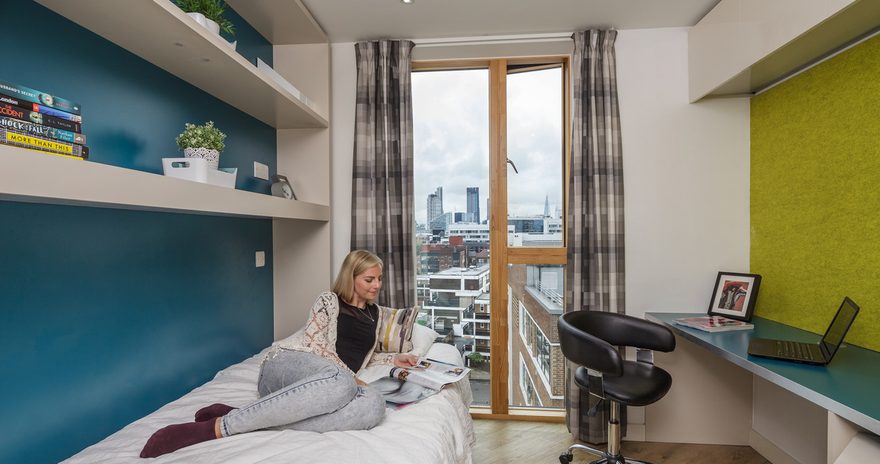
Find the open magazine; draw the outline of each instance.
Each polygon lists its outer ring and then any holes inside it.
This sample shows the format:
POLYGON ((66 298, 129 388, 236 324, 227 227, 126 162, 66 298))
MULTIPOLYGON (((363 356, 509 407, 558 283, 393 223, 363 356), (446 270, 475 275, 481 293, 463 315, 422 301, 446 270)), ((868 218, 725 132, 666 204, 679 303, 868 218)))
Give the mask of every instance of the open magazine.
POLYGON ((679 325, 694 328, 708 332, 718 332, 753 329, 754 325, 750 323, 718 316, 704 316, 700 317, 692 317, 675 319, 674 322, 679 325))
POLYGON ((458 381, 467 376, 471 372, 469 368, 459 366, 426 358, 419 358, 418 362, 414 367, 406 368, 392 368, 390 375, 393 378, 414 383, 433 390, 440 390, 444 386, 458 381))

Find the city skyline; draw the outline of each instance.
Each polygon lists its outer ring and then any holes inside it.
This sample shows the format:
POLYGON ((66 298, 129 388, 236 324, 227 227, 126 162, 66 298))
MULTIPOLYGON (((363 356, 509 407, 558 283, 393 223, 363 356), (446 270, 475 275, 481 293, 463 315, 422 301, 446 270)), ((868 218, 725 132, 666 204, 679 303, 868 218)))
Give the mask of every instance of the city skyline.
MULTIPOLYGON (((442 186, 437 186, 433 192, 427 195, 425 204, 427 205, 424 211, 424 218, 419 218, 416 212, 416 224, 421 225, 426 225, 440 217, 447 214, 461 215, 465 220, 455 222, 471 222, 482 223, 488 220, 488 210, 485 215, 479 207, 479 202, 483 200, 487 201, 487 211, 490 207, 490 199, 481 197, 478 190, 474 196, 477 201, 471 202, 472 189, 477 189, 479 187, 466 187, 466 194, 468 201, 467 207, 464 209, 454 207, 450 208, 444 204, 444 191, 448 191, 442 186), (480 220, 472 222, 470 214, 474 204, 478 205, 475 210, 480 220)), ((508 213, 508 217, 544 217, 561 218, 561 209, 559 205, 552 205, 549 200, 549 195, 545 195, 544 200, 541 204, 541 211, 536 211, 530 214, 521 214, 517 215, 508 213)))
MULTIPOLYGON (((454 211, 467 212, 467 187, 479 187, 481 203, 489 196, 488 71, 478 70, 417 72, 412 75, 414 150, 414 181, 415 215, 417 223, 425 223, 427 216, 427 196, 439 186, 443 187, 444 212, 454 211)), ((557 69, 508 75, 508 156, 516 165, 519 173, 508 167, 508 205, 510 215, 541 215, 544 210, 546 195, 550 197, 551 211, 555 211, 562 202, 562 139, 561 72, 557 69)), ((480 211, 482 222, 490 211, 480 211)))

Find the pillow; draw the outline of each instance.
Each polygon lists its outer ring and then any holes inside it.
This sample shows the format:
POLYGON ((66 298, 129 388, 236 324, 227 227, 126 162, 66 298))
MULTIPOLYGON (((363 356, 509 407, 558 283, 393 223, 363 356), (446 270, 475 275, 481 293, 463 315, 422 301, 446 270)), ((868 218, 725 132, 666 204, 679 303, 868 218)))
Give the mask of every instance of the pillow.
POLYGON ((413 326, 412 339, 413 346, 412 353, 420 357, 424 357, 435 341, 440 335, 436 331, 417 323, 413 326))
POLYGON ((380 327, 378 337, 378 343, 375 352, 388 353, 405 353, 411 351, 413 347, 412 338, 413 326, 418 314, 418 307, 398 309, 379 306, 380 314, 378 323, 380 327))

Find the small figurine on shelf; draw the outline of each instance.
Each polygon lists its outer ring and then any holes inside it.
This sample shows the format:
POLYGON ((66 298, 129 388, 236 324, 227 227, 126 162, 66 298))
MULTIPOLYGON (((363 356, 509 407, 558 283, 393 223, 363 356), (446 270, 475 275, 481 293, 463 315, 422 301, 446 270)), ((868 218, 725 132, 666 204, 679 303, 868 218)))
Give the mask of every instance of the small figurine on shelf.
POLYGON ((272 184, 271 189, 271 195, 287 199, 298 200, 291 185, 286 176, 282 175, 275 175, 271 177, 272 184))
POLYGON ((225 142, 226 135, 214 126, 213 121, 209 121, 205 124, 201 125, 196 125, 186 122, 184 131, 176 138, 176 142, 180 149, 183 149, 185 157, 190 158, 202 158, 206 160, 211 168, 218 169, 220 152, 225 148, 225 142))

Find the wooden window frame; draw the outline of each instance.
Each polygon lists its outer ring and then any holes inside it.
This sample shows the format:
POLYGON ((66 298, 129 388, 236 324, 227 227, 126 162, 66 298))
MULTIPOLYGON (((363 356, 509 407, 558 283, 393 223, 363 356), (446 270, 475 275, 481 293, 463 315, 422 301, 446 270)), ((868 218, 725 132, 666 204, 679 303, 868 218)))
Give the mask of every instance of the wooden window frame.
MULTIPOLYGON (((507 291, 497 291, 508 287, 508 265, 567 265, 567 213, 569 206, 569 182, 571 143, 571 98, 570 55, 553 55, 548 56, 459 60, 417 61, 412 62, 412 71, 438 71, 476 69, 489 69, 489 196, 493 199, 491 211, 488 211, 490 228, 490 308, 506 308, 508 304, 507 291), (506 80, 508 73, 508 65, 556 66, 561 64, 563 73, 563 184, 563 245, 559 247, 507 247, 507 95, 506 80)), ((509 347, 508 331, 509 325, 505 311, 492 311, 490 319, 491 342, 490 347, 494 359, 501 359, 505 362, 491 362, 491 399, 489 407, 477 406, 471 408, 472 418, 479 419, 523 420, 562 423, 565 419, 565 410, 524 407, 510 407, 508 392, 510 367, 507 362, 509 347)))

